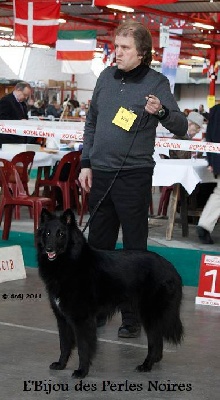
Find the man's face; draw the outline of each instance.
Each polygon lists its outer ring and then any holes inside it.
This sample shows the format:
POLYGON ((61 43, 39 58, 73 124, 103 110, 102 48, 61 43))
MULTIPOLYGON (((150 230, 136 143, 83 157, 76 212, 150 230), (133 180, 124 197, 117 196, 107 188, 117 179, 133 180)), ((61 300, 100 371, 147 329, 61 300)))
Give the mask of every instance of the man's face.
POLYGON ((19 102, 26 101, 31 95, 31 89, 29 87, 25 87, 22 91, 21 89, 16 90, 16 96, 19 102))
POLYGON ((116 36, 115 39, 115 45, 116 61, 118 68, 126 72, 127 72, 135 68, 140 64, 143 57, 143 56, 138 55, 138 54, 133 36, 126 36, 128 37, 120 36, 116 36))
POLYGON ((191 137, 189 138, 193 138, 198 132, 199 134, 200 128, 201 130, 200 126, 190 121, 188 123, 188 135, 191 137))

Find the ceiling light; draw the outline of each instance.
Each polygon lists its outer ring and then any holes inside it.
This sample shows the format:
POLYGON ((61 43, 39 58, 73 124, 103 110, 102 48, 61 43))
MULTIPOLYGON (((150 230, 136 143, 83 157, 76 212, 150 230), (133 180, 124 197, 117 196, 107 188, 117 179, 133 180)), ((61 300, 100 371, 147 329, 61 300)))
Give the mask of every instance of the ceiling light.
POLYGON ((31 44, 31 46, 29 47, 36 48, 43 48, 48 49, 51 47, 49 45, 37 44, 31 44))
POLYGON ((196 22, 197 23, 193 23, 193 26, 198 28, 211 29, 215 29, 215 28, 214 26, 202 23, 196 22))
POLYGON ((0 26, 0 31, 11 32, 13 31, 13 29, 9 27, 6 27, 0 26))
POLYGON ((193 47, 194 46, 198 48, 207 48, 205 49, 211 48, 211 45, 207 44, 199 43, 193 43, 193 47))
POLYGON ((124 12, 134 12, 134 9, 129 7, 118 5, 112 4, 110 4, 106 6, 107 8, 114 9, 124 12))
POLYGON ((187 65, 185 65, 181 64, 180 66, 179 64, 179 68, 184 69, 190 69, 191 71, 192 67, 193 66, 187 65))
POLYGON ((198 60, 201 61, 199 60, 204 61, 204 57, 194 56, 192 56, 191 59, 194 60, 198 60))

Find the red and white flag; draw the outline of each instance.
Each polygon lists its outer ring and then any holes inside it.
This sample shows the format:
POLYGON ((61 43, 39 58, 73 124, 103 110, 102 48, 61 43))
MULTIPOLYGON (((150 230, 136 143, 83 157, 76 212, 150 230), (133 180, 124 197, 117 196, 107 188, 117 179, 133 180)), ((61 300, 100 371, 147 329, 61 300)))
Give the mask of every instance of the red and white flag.
POLYGON ((203 66, 202 74, 207 74, 208 73, 209 67, 207 63, 207 61, 208 60, 204 59, 203 66))
POLYGON ((33 1, 23 0, 13 0, 14 14, 14 32, 15 40, 24 42, 32 44, 32 43, 39 44, 52 44, 56 42, 59 25, 60 9, 60 2, 55 0, 45 1, 31 0, 33 1))

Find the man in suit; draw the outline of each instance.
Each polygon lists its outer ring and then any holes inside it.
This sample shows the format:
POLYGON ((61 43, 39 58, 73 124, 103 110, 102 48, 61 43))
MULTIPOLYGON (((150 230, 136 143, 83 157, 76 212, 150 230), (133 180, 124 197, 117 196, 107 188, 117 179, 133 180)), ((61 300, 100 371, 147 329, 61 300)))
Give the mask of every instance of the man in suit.
MULTIPOLYGON (((26 101, 31 94, 31 86, 26 82, 20 81, 22 82, 18 82, 14 88, 13 92, 7 95, 0 99, 0 120, 27 120, 28 118, 26 101)), ((0 134, 0 148, 3 143, 29 143, 31 139, 26 137, 15 135, 0 134)))

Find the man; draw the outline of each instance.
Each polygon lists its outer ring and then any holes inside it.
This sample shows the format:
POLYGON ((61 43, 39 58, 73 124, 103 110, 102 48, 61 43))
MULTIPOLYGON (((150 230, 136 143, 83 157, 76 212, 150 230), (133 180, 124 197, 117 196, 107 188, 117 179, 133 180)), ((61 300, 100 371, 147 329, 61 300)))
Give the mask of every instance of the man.
MULTIPOLYGON (((17 83, 12 93, 9 94, 0 99, 0 120, 23 120, 23 119, 27 120, 28 118, 26 101, 30 97, 31 93, 31 86, 26 82, 20 81, 22 82, 17 83)), ((3 143, 26 143, 30 141, 28 138, 16 135, 8 134, 0 134, 0 148, 3 143)))
MULTIPOLYGON (((187 118, 188 120, 188 129, 186 135, 185 135, 180 139, 187 140, 192 140, 199 132, 202 129, 204 121, 204 117, 197 112, 193 111, 191 112, 190 112, 187 118)), ((189 159, 193 157, 194 159, 194 155, 191 151, 179 150, 170 150, 169 153, 170 158, 175 159, 189 159)), ((198 153, 197 155, 196 153, 196 157, 202 157, 203 153, 198 153)), ((179 137, 175 135, 171 138, 174 139, 179 139, 179 137)))
MULTIPOLYGON (((170 89, 168 78, 148 67, 152 59, 152 43, 151 34, 142 24, 132 20, 127 20, 117 27, 115 39, 116 66, 106 68, 98 78, 86 119, 80 178, 81 186, 90 193, 89 200, 90 213, 101 202, 90 223, 89 235, 88 240, 92 246, 102 249, 114 249, 116 244, 120 225, 123 233, 123 248, 128 249, 146 249, 148 233, 148 212, 151 196, 152 178, 154 166, 153 155, 157 125, 159 121, 176 135, 184 135, 187 130, 187 119, 180 111, 170 89)), ((140 327, 131 307, 125 304, 122 311, 122 324, 118 333, 119 337, 137 337, 140 332, 140 327)))
MULTIPOLYGON (((198 236, 201 243, 206 244, 213 244, 214 242, 211 236, 211 232, 213 231, 216 224, 220 216, 220 154, 216 153, 207 153, 208 164, 208 168, 214 175, 217 179, 217 185, 212 193, 209 198, 203 210, 198 223, 197 230, 198 236)), ((209 119, 206 132, 206 141, 209 142, 220 143, 220 132, 219 128, 220 124, 220 103, 211 108, 210 113, 209 119)))

